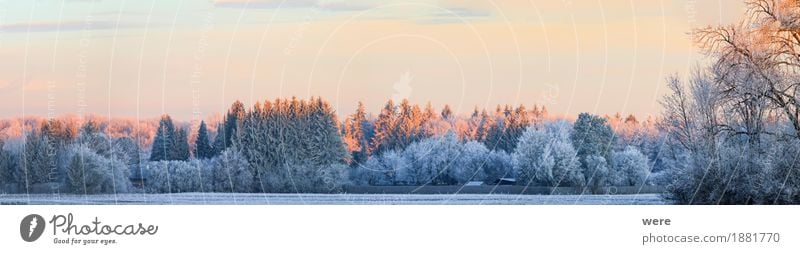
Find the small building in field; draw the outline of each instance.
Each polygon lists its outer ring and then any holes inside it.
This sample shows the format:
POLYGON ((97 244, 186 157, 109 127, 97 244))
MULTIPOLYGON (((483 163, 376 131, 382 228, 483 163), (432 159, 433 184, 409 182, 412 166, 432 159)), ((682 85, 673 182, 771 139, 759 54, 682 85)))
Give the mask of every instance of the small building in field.
POLYGON ((482 186, 484 184, 483 181, 470 181, 464 184, 465 187, 476 186, 482 186))
POLYGON ((492 182, 493 185, 516 185, 516 179, 514 178, 499 178, 492 182))

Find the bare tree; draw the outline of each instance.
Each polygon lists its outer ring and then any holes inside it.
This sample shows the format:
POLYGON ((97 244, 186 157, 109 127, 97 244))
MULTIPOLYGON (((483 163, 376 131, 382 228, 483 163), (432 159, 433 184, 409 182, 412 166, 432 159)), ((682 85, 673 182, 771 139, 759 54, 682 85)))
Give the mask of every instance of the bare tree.
POLYGON ((713 70, 716 82, 728 102, 736 106, 735 116, 743 123, 744 130, 732 130, 753 136, 757 135, 764 131, 761 120, 768 114, 770 109, 775 109, 793 125, 794 133, 788 134, 800 140, 800 101, 798 101, 798 71, 800 67, 800 0, 753 0, 747 2, 747 11, 744 19, 735 25, 702 28, 693 32, 694 38, 705 54, 716 58, 713 70))

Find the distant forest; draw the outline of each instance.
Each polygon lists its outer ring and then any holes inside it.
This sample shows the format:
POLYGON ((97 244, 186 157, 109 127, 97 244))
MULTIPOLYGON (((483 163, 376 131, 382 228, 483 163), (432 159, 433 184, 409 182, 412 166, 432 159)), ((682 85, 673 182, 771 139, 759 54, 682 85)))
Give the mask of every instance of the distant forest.
POLYGON ((474 181, 492 182, 501 178, 517 178, 525 185, 548 186, 630 185, 645 184, 649 171, 662 171, 657 165, 660 140, 652 118, 642 122, 633 117, 580 115, 577 122, 578 134, 572 135, 572 122, 549 118, 545 107, 498 106, 490 111, 476 108, 472 114, 460 116, 453 113, 449 106, 437 111, 429 104, 423 107, 404 100, 398 104, 390 100, 377 115, 369 114, 360 102, 357 111, 340 119, 322 98, 306 100, 291 98, 258 103, 248 108, 237 100, 217 123, 178 123, 166 115, 157 120, 106 119, 99 117, 79 118, 75 117, 8 119, 0 121, 3 137, 3 182, 26 186, 51 183, 76 193, 220 191, 253 192, 336 192, 345 184, 368 185, 454 185, 474 181), (632 157, 631 161, 619 159, 620 172, 608 172, 613 156, 632 157), (532 167, 542 166, 536 163, 549 163, 550 173, 537 176, 532 167), (591 163, 597 172, 587 178, 581 163, 591 163), (573 149, 573 139, 578 139, 585 149, 573 149), (527 153, 548 153, 542 148, 553 152, 532 157, 527 153), (530 136, 528 142, 519 142, 523 136, 530 136), (129 184, 130 180, 141 183, 136 187, 129 184), (527 150, 517 149, 519 143, 527 150))

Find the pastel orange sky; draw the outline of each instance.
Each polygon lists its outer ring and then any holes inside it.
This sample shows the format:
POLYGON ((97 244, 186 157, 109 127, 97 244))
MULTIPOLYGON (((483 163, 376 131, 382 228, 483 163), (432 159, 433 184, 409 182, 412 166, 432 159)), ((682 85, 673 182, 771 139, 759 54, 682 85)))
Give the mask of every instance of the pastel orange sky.
POLYGON ((703 58, 694 49, 687 34, 694 27, 732 23, 741 16, 743 5, 740 1, 636 1, 632 0, 594 1, 451 1, 348 1, 278 0, 74 1, 2 1, 0 10, 0 116, 86 114, 149 118, 166 113, 183 120, 224 111, 236 98, 248 103, 283 96, 320 96, 332 102, 340 114, 350 114, 360 100, 375 113, 387 99, 406 98, 420 104, 430 101, 438 108, 448 103, 459 113, 471 112, 474 106, 494 108, 496 104, 546 105, 551 113, 573 115, 580 112, 607 113, 659 114, 658 100, 665 90, 664 78, 671 73, 684 73, 703 58))

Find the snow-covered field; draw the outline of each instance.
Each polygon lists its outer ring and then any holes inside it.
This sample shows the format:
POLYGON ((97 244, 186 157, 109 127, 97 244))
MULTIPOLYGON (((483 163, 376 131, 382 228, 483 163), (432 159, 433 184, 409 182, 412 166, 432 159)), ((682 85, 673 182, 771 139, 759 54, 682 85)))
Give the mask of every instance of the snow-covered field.
POLYGON ((262 194, 240 193, 178 193, 174 194, 138 194, 98 195, 0 194, 0 204, 72 204, 76 205, 87 204, 176 204, 247 205, 267 205, 271 204, 282 205, 396 205, 574 205, 644 205, 669 204, 658 194, 616 195, 512 195, 490 194, 340 194, 262 194))

